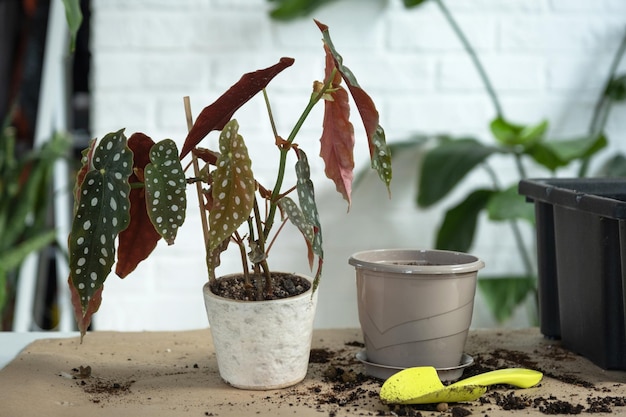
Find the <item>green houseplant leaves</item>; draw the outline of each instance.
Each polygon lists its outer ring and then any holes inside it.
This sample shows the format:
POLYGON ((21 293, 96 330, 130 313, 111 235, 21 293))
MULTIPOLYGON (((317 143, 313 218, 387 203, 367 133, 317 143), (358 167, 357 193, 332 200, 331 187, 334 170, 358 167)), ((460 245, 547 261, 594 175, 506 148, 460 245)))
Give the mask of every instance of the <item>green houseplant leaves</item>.
POLYGON ((213 204, 209 217, 210 230, 209 251, 213 252, 217 248, 234 233, 243 222, 247 221, 254 205, 255 181, 251 167, 251 161, 243 139, 238 133, 239 126, 236 120, 232 120, 224 128, 220 136, 219 147, 221 154, 217 161, 217 166, 213 174, 212 200, 213 204))
POLYGON ((77 291, 84 318, 90 302, 95 293, 99 291, 110 271, 115 260, 115 240, 120 231, 124 230, 130 221, 129 211, 130 207, 128 178, 132 171, 132 153, 128 147, 126 138, 122 130, 105 136, 95 150, 83 159, 83 167, 87 167, 82 182, 77 185, 74 220, 69 241, 70 278, 73 286, 77 291))
POLYGON ((146 206, 148 215, 157 232, 170 245, 174 243, 178 229, 184 223, 186 206, 186 181, 183 169, 179 159, 176 144, 170 139, 166 139, 150 147, 150 162, 146 165, 144 170, 146 206))
POLYGON ((50 188, 55 164, 65 156, 70 146, 70 139, 64 134, 56 133, 41 146, 28 152, 21 154, 17 151, 15 131, 9 126, 10 116, 0 125, 0 319, 0 329, 10 328, 11 311, 6 308, 15 295, 17 274, 22 263, 29 254, 38 251, 55 242, 56 234, 47 224, 48 210, 51 195, 50 188))
POLYGON ((221 253, 233 242, 239 247, 248 299, 262 300, 274 295, 271 272, 267 263, 268 252, 280 231, 271 232, 277 208, 281 210, 283 224, 290 220, 304 236, 311 269, 318 258, 313 287, 315 291, 320 280, 323 262, 321 227, 307 155, 294 140, 313 107, 322 100, 325 104, 320 154, 323 158, 326 174, 337 186, 338 190, 349 203, 352 182, 354 133, 349 118, 350 110, 348 93, 352 96, 365 127, 372 165, 388 188, 391 178, 391 164, 383 130, 379 124, 379 116, 372 100, 358 84, 354 75, 342 62, 332 43, 326 25, 316 22, 323 34, 326 63, 323 82, 316 81, 308 103, 286 139, 277 134, 266 87, 281 72, 294 64, 293 58, 282 58, 272 66, 245 74, 193 120, 188 98, 185 103, 189 129, 179 155, 174 141, 167 139, 154 143, 147 135, 136 133, 127 141, 122 130, 105 136, 97 146, 94 140, 83 153, 83 165, 77 174, 74 217, 69 243, 70 253, 70 273, 69 282, 75 313, 80 331, 84 335, 102 300, 103 284, 117 256, 117 275, 125 277, 152 252, 161 236, 171 245, 186 217, 186 185, 193 184, 196 189, 201 216, 208 280, 213 285, 216 281, 215 269, 220 263, 221 253), (270 192, 254 178, 251 158, 234 116, 236 111, 262 90, 274 135, 271 139, 279 155, 275 183, 270 192), (295 155, 296 184, 287 190, 283 189, 288 155, 295 155), (198 146, 213 130, 220 131, 218 152, 198 146), (186 176, 181 159, 191 156, 192 176, 186 176), (339 85, 343 79, 348 85, 347 91, 339 85), (287 195, 296 191, 298 202, 287 195), (119 242, 117 252, 114 242, 117 237, 119 242))

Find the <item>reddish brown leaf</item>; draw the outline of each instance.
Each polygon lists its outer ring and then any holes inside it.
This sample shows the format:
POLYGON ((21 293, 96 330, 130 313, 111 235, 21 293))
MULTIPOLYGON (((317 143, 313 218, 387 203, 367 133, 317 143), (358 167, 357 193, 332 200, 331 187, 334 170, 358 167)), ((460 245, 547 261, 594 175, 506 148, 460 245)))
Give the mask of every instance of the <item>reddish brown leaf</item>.
POLYGON ((372 168, 378 172, 379 176, 389 190, 390 182, 392 177, 391 156, 387 145, 383 128, 379 124, 379 115, 376 109, 373 101, 369 96, 360 86, 351 70, 343 65, 343 59, 335 49, 330 36, 329 31, 327 26, 317 21, 315 21, 319 28, 322 32, 325 45, 331 52, 336 66, 347 86, 360 114, 367 136, 372 168))
MULTIPOLYGON (((129 197, 131 202, 130 211, 131 220, 128 228, 119 234, 119 242, 117 256, 116 275, 123 278, 136 269, 137 265, 149 256, 156 246, 161 237, 154 227, 147 213, 144 187, 132 188, 129 197)), ((143 172, 144 167, 149 163, 149 152, 154 142, 147 136, 142 133, 135 133, 128 139, 128 145, 134 155, 134 169, 143 172)), ((134 172, 128 180, 131 184, 139 182, 138 176, 134 172)))
MULTIPOLYGON (((325 175, 335 183, 337 191, 351 204, 351 192, 354 164, 353 151, 355 142, 353 125, 349 122, 350 111, 347 91, 338 84, 342 81, 340 75, 336 73, 332 86, 332 100, 325 100, 325 106, 320 155, 325 163, 325 175)), ((334 60, 329 50, 326 46, 326 67, 325 71, 326 77, 330 76, 335 66, 334 60)))
POLYGON ((294 59, 284 57, 276 64, 267 68, 244 74, 239 81, 232 86, 212 104, 204 108, 194 123, 185 140, 181 153, 181 159, 185 157, 208 133, 214 130, 221 130, 231 118, 237 109, 238 109, 264 88, 265 88, 272 79, 286 68, 290 66, 294 63, 294 59))
POLYGON ((80 299, 80 295, 74 286, 70 275, 68 279, 68 283, 70 290, 72 303, 78 328, 81 334, 81 344, 90 324, 92 316, 96 313, 101 305, 103 286, 94 292, 87 305, 87 308, 84 312, 82 306, 80 299))
POLYGON ((219 158, 219 153, 205 148, 196 148, 191 152, 206 163, 215 166, 218 158, 219 158))

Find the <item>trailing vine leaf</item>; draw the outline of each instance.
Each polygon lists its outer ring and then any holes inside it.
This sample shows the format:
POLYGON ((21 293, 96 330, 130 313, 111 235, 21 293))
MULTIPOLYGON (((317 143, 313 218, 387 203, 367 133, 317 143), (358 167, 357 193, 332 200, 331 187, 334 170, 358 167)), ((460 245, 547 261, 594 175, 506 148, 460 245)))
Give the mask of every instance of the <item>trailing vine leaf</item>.
POLYGON ((186 138, 181 152, 180 159, 184 158, 207 134, 214 130, 222 130, 232 117, 236 110, 242 106, 258 93, 265 88, 272 79, 286 68, 290 66, 295 62, 293 58, 282 57, 278 63, 267 68, 244 74, 239 81, 232 86, 214 102, 202 110, 193 125, 186 138))
POLYGON ((48 245, 55 241, 56 233, 54 230, 46 230, 28 238, 28 239, 18 243, 10 248, 8 248, 2 253, 0 253, 0 268, 4 271, 10 271, 16 269, 29 254, 42 249, 48 245))
POLYGON ((491 155, 499 151, 497 148, 486 146, 474 138, 463 138, 444 141, 438 146, 429 151, 424 158, 418 188, 417 204, 421 207, 428 207, 436 203, 450 192, 465 176, 469 172, 491 155))
POLYGON ((312 247, 313 253, 317 255, 319 260, 318 265, 313 284, 313 292, 318 287, 321 276, 324 255, 322 241, 322 231, 317 208, 315 200, 315 196, 313 183, 310 178, 310 168, 308 163, 308 159, 304 151, 298 148, 298 160, 295 167, 297 178, 296 188, 301 209, 306 222, 313 226, 314 236, 312 243, 312 247))
POLYGON ((598 176, 605 177, 626 177, 626 157, 623 153, 618 153, 608 159, 602 164, 597 173, 598 176))
POLYGON ((330 37, 328 26, 316 20, 315 22, 322 33, 326 52, 331 54, 336 67, 340 73, 347 86, 360 114, 368 139, 369 148, 372 168, 378 172, 380 178, 386 185, 389 191, 392 175, 391 156, 386 142, 384 130, 379 124, 379 115, 373 101, 370 97, 360 86, 351 70, 347 67, 343 65, 343 59, 336 50, 330 37))
POLYGON ((506 221, 522 219, 534 224, 534 206, 526 202, 524 197, 518 193, 518 187, 517 184, 501 191, 494 191, 487 204, 487 212, 490 220, 497 221, 506 221))
MULTIPOLYGON (((119 234, 116 270, 116 274, 122 278, 134 271, 139 263, 144 260, 152 253, 161 237, 154 227, 148 215, 145 196, 145 186, 132 187, 130 193, 130 222, 128 227, 119 234)), ((149 155, 150 148, 154 145, 154 141, 143 133, 134 133, 128 140, 128 145, 133 153, 133 172, 129 179, 129 184, 144 184, 144 168, 150 162, 149 155)))
POLYGON ((492 190, 481 189, 473 191, 460 203, 446 212, 443 222, 439 229, 437 234, 436 245, 437 249, 442 249, 463 252, 469 252, 474 238, 477 221, 479 213, 485 208, 489 200, 493 194, 492 190))
POLYGON ((533 294, 536 291, 535 286, 535 278, 528 276, 516 276, 510 277, 505 277, 478 279, 478 286, 485 299, 487 305, 498 322, 502 322, 511 317, 516 307, 527 298, 529 294, 533 294))
POLYGON ((323 5, 338 0, 270 0, 268 1, 279 3, 270 12, 271 17, 278 20, 291 20, 300 17, 308 16, 311 13, 323 5))
POLYGON ((605 95, 617 102, 621 102, 626 100, 626 74, 622 74, 612 79, 607 87, 605 95))
POLYGON ((571 162, 577 159, 588 158, 607 146, 608 142, 605 135, 587 136, 572 139, 543 141, 532 146, 527 152, 536 162, 553 171, 558 168, 566 166, 571 162))
MULTIPOLYGON (((336 73, 330 87, 332 99, 328 99, 323 102, 325 106, 322 135, 320 140, 321 145, 320 155, 324 161, 326 176, 334 182, 337 190, 344 198, 350 207, 354 165, 353 152, 354 148, 354 129, 349 120, 350 110, 347 90, 340 86, 341 76, 336 73)), ((335 67, 334 61, 328 48, 326 48, 326 61, 325 78, 330 77, 335 67)))
POLYGON ((429 0, 403 0, 405 7, 409 8, 421 5, 422 4, 429 0))
POLYGON ((217 161, 217 166, 213 173, 213 185, 212 190, 213 206, 209 214, 209 251, 212 252, 233 234, 241 224, 247 220, 253 208, 255 188, 255 181, 247 148, 242 137, 238 133, 238 123, 234 119, 226 124, 219 138, 220 155, 217 161))
POLYGON ((150 151, 150 158, 151 162, 147 164, 144 171, 145 184, 146 207, 151 221, 157 231, 169 245, 173 244, 179 227, 184 223, 186 208, 186 181, 183 168, 178 157, 178 152, 175 142, 170 139, 165 139, 153 145, 150 151))
POLYGON ((67 23, 70 30, 70 51, 74 53, 75 47, 76 39, 78 31, 82 23, 83 17, 82 12, 80 6, 80 0, 63 0, 65 10, 66 18, 67 23))
POLYGON ((526 147, 528 147, 542 140, 543 136, 547 130, 548 126, 548 120, 543 120, 536 125, 519 125, 511 123, 500 117, 498 117, 490 123, 490 128, 495 138, 501 143, 508 146, 520 145, 526 147))
POLYGON ((77 292, 75 310, 83 314, 76 315, 79 321, 88 319, 92 298, 99 292, 113 265, 115 256, 114 242, 119 232, 125 229, 129 222, 129 188, 128 179, 132 171, 132 153, 128 147, 126 138, 121 129, 120 131, 106 135, 94 151, 91 169, 85 175, 80 187, 80 197, 69 237, 69 264, 71 285, 77 292))

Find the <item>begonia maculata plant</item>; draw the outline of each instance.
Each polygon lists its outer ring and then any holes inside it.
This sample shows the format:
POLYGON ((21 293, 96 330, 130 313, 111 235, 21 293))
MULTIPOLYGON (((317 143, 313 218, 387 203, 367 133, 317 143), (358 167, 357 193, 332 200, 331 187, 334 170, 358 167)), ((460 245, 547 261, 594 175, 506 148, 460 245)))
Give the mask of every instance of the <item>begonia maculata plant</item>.
POLYGON ((246 74, 214 102, 203 109, 193 124, 188 98, 184 106, 189 129, 180 153, 172 139, 155 142, 143 133, 134 133, 127 139, 123 129, 106 135, 98 142, 94 138, 83 152, 82 166, 76 177, 74 218, 69 239, 70 276, 68 281, 79 330, 84 335, 101 303, 104 283, 115 263, 117 276, 125 277, 150 255, 160 239, 172 245, 185 219, 188 186, 196 190, 200 207, 208 278, 210 282, 217 279, 215 270, 220 263, 220 256, 233 241, 239 248, 247 289, 259 292, 252 299, 264 299, 264 293, 272 292, 272 281, 267 260, 270 245, 288 220, 304 235, 310 267, 315 270, 313 290, 318 286, 323 263, 322 235, 307 156, 294 139, 316 103, 324 102, 324 110, 320 147, 326 176, 334 182, 337 190, 350 206, 354 164, 353 150, 355 142, 353 125, 349 120, 351 103, 355 105, 363 124, 372 167, 389 190, 392 175, 390 155, 376 108, 371 98, 361 87, 332 44, 327 25, 315 21, 323 36, 325 59, 324 81, 315 81, 309 101, 287 138, 280 136, 276 130, 266 87, 281 72, 295 63, 293 58, 283 58, 270 67, 246 74), (276 181, 270 188, 255 180, 250 156, 233 114, 259 92, 263 93, 273 131, 272 141, 278 153, 276 181), (286 189, 283 185, 289 154, 295 155, 296 184, 286 189), (212 150, 199 146, 211 131, 220 131, 218 149, 212 150), (261 279, 266 284, 256 287, 250 284, 252 277, 261 279), (275 220, 279 213, 281 225, 274 230, 275 220))

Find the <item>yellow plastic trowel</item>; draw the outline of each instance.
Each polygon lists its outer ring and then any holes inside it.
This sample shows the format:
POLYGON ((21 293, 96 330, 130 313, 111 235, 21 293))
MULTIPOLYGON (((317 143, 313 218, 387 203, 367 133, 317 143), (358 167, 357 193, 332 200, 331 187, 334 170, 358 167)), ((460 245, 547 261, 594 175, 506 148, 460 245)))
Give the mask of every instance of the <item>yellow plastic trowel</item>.
POLYGON ((529 388, 539 383, 544 375, 540 372, 522 368, 511 368, 492 371, 470 377, 447 386, 442 384, 434 367, 415 367, 405 369, 395 374, 385 381, 380 392, 380 398, 384 403, 393 404, 421 404, 470 401, 476 400, 486 392, 486 386, 496 384, 507 384, 522 388, 529 388))

